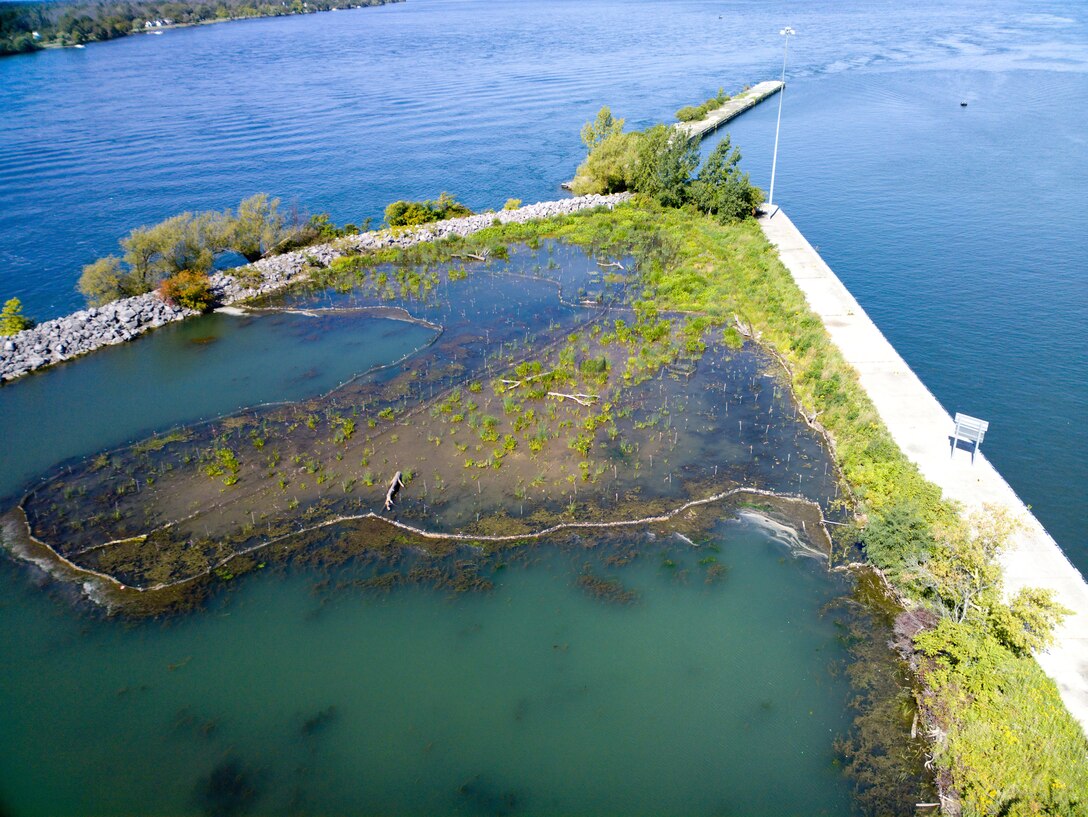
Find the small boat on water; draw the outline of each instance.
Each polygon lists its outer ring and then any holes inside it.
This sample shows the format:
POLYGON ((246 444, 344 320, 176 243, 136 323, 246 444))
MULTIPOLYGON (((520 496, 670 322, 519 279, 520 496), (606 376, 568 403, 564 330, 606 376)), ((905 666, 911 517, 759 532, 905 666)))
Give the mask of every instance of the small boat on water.
POLYGON ((962 100, 960 104, 961 107, 967 107, 968 103, 966 100, 962 100))

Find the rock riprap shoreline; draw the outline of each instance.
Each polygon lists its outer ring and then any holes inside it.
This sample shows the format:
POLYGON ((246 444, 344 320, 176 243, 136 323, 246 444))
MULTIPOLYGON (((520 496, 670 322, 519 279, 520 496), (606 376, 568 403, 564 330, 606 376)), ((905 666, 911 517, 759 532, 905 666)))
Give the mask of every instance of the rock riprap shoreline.
MULTIPOLYGON (((314 262, 325 265, 346 254, 390 247, 404 247, 454 236, 466 236, 492 226, 496 220, 502 223, 522 223, 620 203, 630 198, 630 194, 592 195, 532 204, 517 209, 481 214, 438 222, 408 231, 383 230, 346 237, 331 243, 311 246, 298 251, 262 259, 242 269, 260 272, 260 279, 251 285, 252 275, 243 283, 230 271, 213 274, 212 283, 217 303, 225 306, 282 289, 302 279, 314 262)), ((193 316, 196 312, 167 303, 155 291, 53 319, 0 341, 0 381, 11 381, 35 370, 68 360, 103 347, 127 341, 155 328, 193 316)))

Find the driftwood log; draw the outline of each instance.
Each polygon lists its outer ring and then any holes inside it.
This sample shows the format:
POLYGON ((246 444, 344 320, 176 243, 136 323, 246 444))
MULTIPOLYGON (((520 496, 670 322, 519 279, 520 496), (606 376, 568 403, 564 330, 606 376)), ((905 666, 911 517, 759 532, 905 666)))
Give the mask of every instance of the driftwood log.
POLYGON ((548 391, 547 395, 561 400, 568 399, 576 402, 583 406, 587 407, 591 406, 599 399, 599 395, 584 394, 580 393, 576 394, 571 394, 548 391))
POLYGON ((552 370, 547 372, 543 372, 527 376, 522 379, 518 380, 501 379, 501 384, 514 388, 519 387, 524 384, 538 379, 548 377, 556 374, 556 370, 552 370))
POLYGON ((399 491, 404 485, 402 478, 402 472, 398 470, 395 474, 388 489, 385 501, 385 510, 389 512, 393 508, 395 499, 399 491))
POLYGON ((755 330, 753 326, 749 323, 744 322, 734 313, 734 319, 737 331, 744 337, 754 340, 758 342, 761 338, 761 332, 755 330))

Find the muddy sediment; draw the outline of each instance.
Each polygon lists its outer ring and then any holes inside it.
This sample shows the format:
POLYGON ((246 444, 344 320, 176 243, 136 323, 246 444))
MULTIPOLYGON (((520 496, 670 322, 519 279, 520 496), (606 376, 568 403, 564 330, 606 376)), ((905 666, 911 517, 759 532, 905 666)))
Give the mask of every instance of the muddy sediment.
POLYGON ((92 597, 123 609, 138 596, 140 609, 174 606, 187 592, 301 553, 331 562, 387 546, 439 552, 452 547, 507 548, 581 530, 666 528, 684 535, 685 520, 747 504, 797 527, 816 549, 827 548, 823 515, 836 513, 839 484, 824 442, 799 416, 774 358, 708 320, 632 308, 631 278, 597 262, 630 267, 631 260, 594 259, 568 246, 516 250, 509 261, 447 262, 422 266, 340 265, 316 287, 258 305, 266 309, 357 311, 361 319, 379 309, 441 328, 433 344, 412 357, 350 382, 330 394, 295 404, 271 406, 184 428, 59 469, 37 486, 7 518, 8 545, 43 566, 52 559, 55 573, 83 581, 92 597), (389 481, 398 470, 405 481, 391 512, 383 508, 389 481))

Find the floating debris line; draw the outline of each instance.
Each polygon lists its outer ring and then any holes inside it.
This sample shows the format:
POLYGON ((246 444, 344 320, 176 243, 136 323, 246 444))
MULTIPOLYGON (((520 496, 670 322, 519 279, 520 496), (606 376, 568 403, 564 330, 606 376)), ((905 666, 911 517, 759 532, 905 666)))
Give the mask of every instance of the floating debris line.
MULTIPOLYGON (((739 496, 754 496, 770 498, 817 510, 821 529, 827 543, 831 541, 830 532, 818 503, 804 497, 751 487, 738 487, 703 498, 688 501, 665 513, 631 519, 594 522, 562 522, 540 530, 521 533, 492 535, 434 531, 384 516, 376 512, 337 516, 281 535, 238 551, 200 572, 176 581, 144 586, 126 584, 106 573, 78 565, 63 556, 48 544, 34 536, 21 506, 17 509, 21 518, 18 522, 13 511, 0 518, 5 542, 19 556, 32 562, 49 574, 55 573, 48 559, 55 559, 71 571, 88 579, 98 579, 121 591, 152 592, 178 587, 205 577, 226 566, 233 560, 265 549, 289 539, 344 523, 374 520, 426 540, 458 542, 470 546, 522 542, 542 539, 568 531, 620 529, 666 523, 674 520, 684 512, 739 496), (20 539, 45 549, 51 556, 36 555, 18 544, 20 539)), ((148 537, 145 533, 139 537, 129 537, 102 543, 95 547, 106 547, 148 537)), ((814 548, 801 548, 806 555, 828 555, 814 548)), ((83 588, 93 600, 100 601, 86 584, 83 588)), ((774 522, 775 531, 789 530, 786 526, 774 522)), ((752 511, 746 511, 737 515, 742 518, 755 516, 752 511)), ((773 537, 783 542, 782 535, 773 537)))

